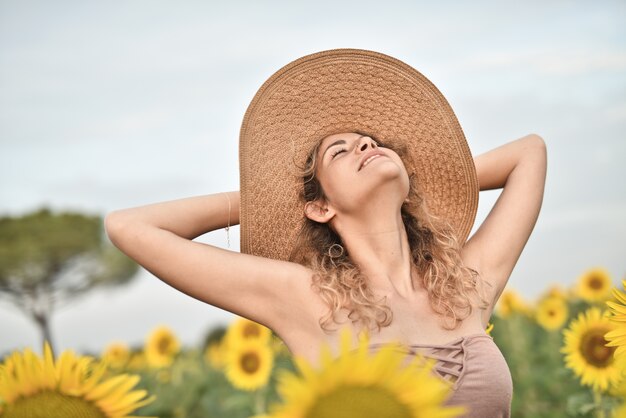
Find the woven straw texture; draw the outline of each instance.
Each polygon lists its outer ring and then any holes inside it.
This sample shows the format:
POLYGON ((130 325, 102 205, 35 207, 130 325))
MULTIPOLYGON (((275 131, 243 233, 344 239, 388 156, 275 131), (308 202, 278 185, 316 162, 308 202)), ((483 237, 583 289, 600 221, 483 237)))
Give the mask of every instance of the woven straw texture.
POLYGON ((408 172, 416 175, 419 189, 424 194, 430 211, 450 221, 462 243, 466 241, 476 216, 479 189, 473 158, 458 120, 447 101, 436 87, 418 71, 397 59, 377 52, 357 49, 333 49, 304 56, 288 64, 273 74, 259 89, 245 113, 240 133, 240 216, 242 252, 282 260, 288 258, 304 217, 304 206, 297 196, 303 185, 298 173, 312 147, 324 137, 335 133, 356 131, 366 133, 383 142, 406 144, 409 156, 404 161, 408 172))

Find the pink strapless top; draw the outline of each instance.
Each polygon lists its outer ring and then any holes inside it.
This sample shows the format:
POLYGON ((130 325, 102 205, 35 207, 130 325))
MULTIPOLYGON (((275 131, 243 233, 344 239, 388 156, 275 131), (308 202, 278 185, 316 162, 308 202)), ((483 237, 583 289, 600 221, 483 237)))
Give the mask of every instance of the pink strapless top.
MULTIPOLYGON (((444 405, 462 405, 467 407, 467 413, 461 418, 509 418, 511 414, 511 406, 513 390, 512 378, 507 362, 491 336, 483 332, 459 337, 445 344, 438 345, 426 344, 413 344, 402 347, 407 349, 409 355, 414 355, 418 352, 427 357, 436 359, 437 362, 433 370, 437 375, 450 383, 453 392, 446 401, 444 405)), ((379 347, 384 343, 373 343, 369 346, 372 351, 379 347)))

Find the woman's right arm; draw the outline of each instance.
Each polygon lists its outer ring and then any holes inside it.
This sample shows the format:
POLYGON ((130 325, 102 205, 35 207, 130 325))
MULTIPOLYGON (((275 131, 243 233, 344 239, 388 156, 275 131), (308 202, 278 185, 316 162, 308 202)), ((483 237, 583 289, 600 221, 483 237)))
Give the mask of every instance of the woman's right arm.
POLYGON ((311 270, 299 264, 239 253, 191 240, 207 232, 226 227, 230 221, 230 225, 239 224, 239 191, 192 197, 113 211, 105 216, 105 229, 113 244, 147 270, 171 286, 197 299, 268 326, 278 332, 296 321, 306 322, 303 304, 310 295, 311 270))

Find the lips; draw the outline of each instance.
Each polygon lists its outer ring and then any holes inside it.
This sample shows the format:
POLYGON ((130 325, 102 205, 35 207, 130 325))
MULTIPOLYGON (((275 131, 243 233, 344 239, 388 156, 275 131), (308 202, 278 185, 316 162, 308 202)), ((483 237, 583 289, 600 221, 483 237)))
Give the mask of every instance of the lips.
POLYGON ((365 155, 363 159, 361 161, 358 171, 359 171, 368 164, 372 161, 377 158, 386 156, 385 154, 379 151, 374 151, 365 155))

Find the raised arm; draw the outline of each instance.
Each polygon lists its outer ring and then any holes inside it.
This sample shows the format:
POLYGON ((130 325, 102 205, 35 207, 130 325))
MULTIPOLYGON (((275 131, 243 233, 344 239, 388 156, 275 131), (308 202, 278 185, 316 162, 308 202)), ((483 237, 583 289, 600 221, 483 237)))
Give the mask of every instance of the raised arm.
MULTIPOLYGON (((547 168, 547 155, 545 141, 537 134, 531 134, 505 144, 478 156, 474 159, 481 191, 504 188, 485 220, 464 246, 464 258, 468 259, 477 267, 483 278, 493 285, 492 294, 492 309, 506 285, 511 273, 519 258, 534 228, 542 205, 547 168)), ((491 316, 491 311, 485 317, 491 316)))
POLYGON ((278 332, 287 326, 286 321, 293 319, 304 322, 304 318, 297 318, 302 313, 302 299, 308 296, 310 272, 304 267, 294 263, 247 255, 191 240, 207 232, 225 227, 239 223, 239 191, 186 198, 113 211, 105 217, 106 232, 115 246, 157 277, 177 289, 197 299, 268 326, 278 332))

